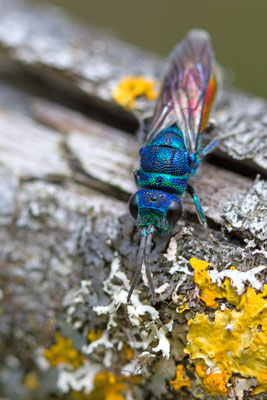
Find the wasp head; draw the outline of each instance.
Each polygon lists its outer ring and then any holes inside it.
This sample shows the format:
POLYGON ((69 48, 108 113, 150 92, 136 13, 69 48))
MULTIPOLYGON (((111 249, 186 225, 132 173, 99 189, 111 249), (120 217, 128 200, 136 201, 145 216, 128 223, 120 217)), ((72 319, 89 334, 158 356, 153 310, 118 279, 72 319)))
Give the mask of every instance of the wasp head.
POLYGON ((129 201, 129 209, 132 216, 137 222, 137 224, 141 231, 141 239, 137 261, 137 268, 127 299, 129 303, 134 288, 138 281, 141 273, 141 268, 144 261, 147 276, 152 296, 152 303, 156 304, 156 297, 150 269, 150 255, 152 243, 152 236, 154 232, 159 235, 163 234, 169 231, 179 219, 182 213, 182 205, 180 200, 174 195, 158 190, 153 190, 143 189, 132 195, 129 201))
POLYGON ((129 201, 129 209, 131 214, 136 221, 137 225, 141 229, 149 226, 153 226, 156 234, 160 235, 169 231, 178 221, 182 214, 182 205, 180 200, 174 195, 158 190, 153 190, 145 189, 139 191, 132 195, 129 201))

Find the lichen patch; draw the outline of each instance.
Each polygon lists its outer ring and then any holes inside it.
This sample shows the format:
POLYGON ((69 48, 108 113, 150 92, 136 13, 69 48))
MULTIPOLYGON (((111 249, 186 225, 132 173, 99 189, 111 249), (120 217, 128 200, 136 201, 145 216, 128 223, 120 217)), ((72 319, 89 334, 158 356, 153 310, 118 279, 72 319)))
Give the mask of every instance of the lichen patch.
POLYGON ((237 373, 245 377, 256 377, 258 384, 253 393, 259 393, 267 389, 267 368, 266 364, 267 342, 267 303, 264 297, 267 295, 267 285, 265 285, 263 292, 257 294, 253 288, 248 288, 247 292, 242 296, 237 310, 231 310, 226 307, 224 311, 215 311, 214 321, 210 321, 209 316, 204 314, 198 314, 188 322, 189 330, 187 337, 188 342, 184 351, 196 362, 197 368, 201 376, 201 370, 206 368, 203 383, 211 394, 215 391, 226 392, 226 384, 232 375, 237 373), (212 379, 208 379, 207 375, 218 373, 223 375, 212 376, 212 379))
POLYGON ((142 76, 128 76, 130 77, 125 77, 121 79, 117 87, 112 91, 112 95, 114 99, 117 103, 123 107, 128 110, 131 109, 135 109, 136 103, 135 104, 136 98, 143 96, 150 100, 154 100, 156 96, 155 89, 154 90, 155 85, 155 81, 153 79, 149 79, 142 76))

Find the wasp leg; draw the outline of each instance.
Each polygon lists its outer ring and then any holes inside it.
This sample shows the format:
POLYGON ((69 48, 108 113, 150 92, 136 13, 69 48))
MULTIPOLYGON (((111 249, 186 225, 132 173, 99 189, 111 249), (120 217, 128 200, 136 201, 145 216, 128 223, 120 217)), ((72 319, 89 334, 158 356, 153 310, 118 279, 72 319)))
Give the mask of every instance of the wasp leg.
POLYGON ((137 137, 140 143, 144 143, 147 135, 148 129, 152 119, 152 117, 149 112, 149 114, 147 114, 142 118, 139 119, 139 127, 137 131, 137 137))
POLYGON ((212 139, 205 148, 201 151, 201 155, 204 156, 205 156, 209 153, 213 151, 216 146, 217 148, 217 146, 219 143, 221 139, 222 138, 218 137, 213 139, 212 139))
MULTIPOLYGON (((220 139, 217 137, 216 137, 212 139, 211 140, 205 148, 201 151, 201 155, 204 156, 212 151, 218 144, 220 139)), ((203 135, 211 133, 216 129, 216 122, 213 120, 209 120, 207 125, 203 133, 203 135)))
POLYGON ((201 225, 203 226, 207 233, 209 237, 212 241, 213 243, 217 244, 217 243, 214 238, 208 227, 207 222, 202 209, 197 195, 192 185, 188 184, 186 190, 189 193, 193 200, 195 204, 196 209, 198 218, 201 225))
POLYGON ((212 139, 205 148, 201 151, 201 155, 204 156, 211 152, 220 142, 228 138, 229 137, 233 136, 237 134, 237 132, 227 132, 229 133, 219 136, 218 136, 212 139))
POLYGON ((139 170, 135 170, 133 173, 136 185, 138 188, 139 176, 139 170))

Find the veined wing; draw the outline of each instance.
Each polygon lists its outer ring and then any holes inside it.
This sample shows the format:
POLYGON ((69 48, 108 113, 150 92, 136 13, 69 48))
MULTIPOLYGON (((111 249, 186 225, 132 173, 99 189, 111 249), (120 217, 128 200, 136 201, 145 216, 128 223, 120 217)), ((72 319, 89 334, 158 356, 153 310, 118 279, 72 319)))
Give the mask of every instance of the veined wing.
POLYGON ((215 63, 209 35, 205 30, 191 30, 183 41, 175 47, 170 57, 170 64, 162 86, 158 102, 147 133, 145 142, 151 142, 156 135, 162 130, 176 123, 183 134, 186 147, 190 153, 196 153, 198 146, 199 136, 204 129, 207 123, 210 109, 213 102, 216 91, 215 63))

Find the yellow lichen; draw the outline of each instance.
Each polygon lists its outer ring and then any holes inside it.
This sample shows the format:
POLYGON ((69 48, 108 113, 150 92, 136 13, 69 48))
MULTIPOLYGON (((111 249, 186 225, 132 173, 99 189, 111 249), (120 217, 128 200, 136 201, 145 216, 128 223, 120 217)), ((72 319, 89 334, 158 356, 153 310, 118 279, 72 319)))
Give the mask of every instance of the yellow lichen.
POLYGON ((240 296, 236 294, 236 292, 231 283, 231 280, 228 278, 227 277, 223 283, 222 283, 220 287, 221 289, 222 297, 226 298, 229 303, 236 306, 239 304, 240 300, 240 296))
POLYGON ((125 398, 122 393, 127 387, 127 385, 123 383, 120 377, 117 378, 112 372, 102 371, 95 376, 94 383, 95 389, 90 394, 89 399, 91 400, 95 399, 96 400, 124 400, 125 398))
POLYGON ((186 302, 183 304, 179 305, 176 309, 176 310, 178 313, 182 313, 190 308, 189 307, 189 306, 187 302, 186 302))
POLYGON ((23 381, 23 385, 28 389, 31 391, 36 391, 39 389, 40 385, 38 377, 35 372, 29 372, 25 377, 23 381))
POLYGON ((176 312, 179 313, 183 313, 184 311, 189 309, 189 306, 187 302, 187 298, 185 296, 181 295, 177 295, 176 298, 177 305, 176 312))
POLYGON ((197 284, 201 291, 200 298, 207 306, 215 309, 218 308, 218 303, 214 300, 217 298, 222 298, 221 289, 211 282, 211 278, 206 270, 210 263, 200 260, 195 259, 197 258, 191 258, 190 263, 195 272, 194 275, 194 282, 197 284))
POLYGON ((234 305, 238 304, 240 300, 240 296, 237 295, 234 288, 232 287, 230 279, 227 277, 220 287, 213 283, 212 282, 207 270, 209 263, 195 258, 191 258, 190 263, 195 272, 194 273, 194 281, 198 286, 201 291, 200 298, 209 307, 214 309, 218 309, 218 303, 214 300, 221 298, 226 298, 228 302, 234 305))
POLYGON ((227 391, 226 384, 227 383, 225 375, 221 373, 212 373, 208 375, 203 379, 203 383, 205 388, 208 393, 215 396, 220 395, 225 396, 227 395, 227 391))
POLYGON ((140 384, 141 380, 140 376, 130 375, 132 376, 127 377, 123 375, 115 376, 112 372, 106 371, 102 371, 96 375, 94 379, 94 389, 89 393, 72 391, 72 398, 75 400, 125 400, 125 395, 124 397, 123 392, 129 390, 133 384, 140 384))
POLYGON ((112 92, 113 97, 116 102, 127 110, 131 109, 135 109, 135 100, 137 97, 144 96, 150 100, 154 100, 156 96, 154 88, 155 84, 155 81, 141 76, 137 76, 135 77, 126 77, 121 79, 117 88, 115 88, 112 92))
POLYGON ((130 360, 133 356, 133 351, 129 346, 124 343, 122 349, 123 358, 127 360, 130 360))
MULTIPOLYGON (((213 374, 218 371, 224 376, 224 380, 220 380, 220 390, 223 391, 223 381, 227 383, 232 374, 237 373, 245 377, 256 377, 259 384, 253 393, 257 393, 267 390, 267 367, 266 363, 267 345, 267 303, 264 298, 267 295, 266 284, 262 293, 256 294, 254 289, 248 288, 246 294, 242 295, 240 303, 238 305, 238 310, 230 310, 226 307, 224 311, 216 311, 214 321, 210 321, 208 315, 198 313, 194 319, 189 320, 188 324, 190 329, 187 338, 188 344, 184 351, 189 354, 191 358, 196 360, 196 365, 203 365, 203 361, 207 367, 206 372, 207 375, 208 366, 212 366, 210 373, 213 374)), ((209 390, 212 382, 208 380, 209 384, 209 390)), ((216 382, 214 391, 218 386, 216 382)), ((197 372, 199 374, 200 366, 197 372)), ((207 382, 207 378, 203 379, 207 382)))
POLYGON ((102 333, 100 329, 94 330, 96 329, 93 329, 89 331, 88 336, 87 336, 90 342, 93 342, 97 340, 101 337, 102 333))
POLYGON ((56 335, 57 343, 44 351, 44 355, 53 367, 59 364, 63 363, 72 366, 75 370, 85 361, 85 357, 78 352, 75 348, 73 348, 71 339, 63 337, 59 331, 56 335))
POLYGON ((196 366, 195 371, 197 375, 201 378, 204 378, 206 374, 207 367, 204 361, 205 360, 199 359, 197 360, 196 361, 196 366))
POLYGON ((76 400, 87 400, 89 399, 89 395, 86 393, 82 391, 78 391, 72 390, 71 393, 71 399, 76 400))
POLYGON ((263 287, 262 296, 263 298, 267 297, 267 285, 266 283, 263 287))
POLYGON ((178 391, 182 388, 180 387, 186 387, 184 386, 190 387, 191 385, 189 377, 186 374, 182 365, 180 363, 177 367, 176 373, 176 377, 174 381, 170 381, 175 391, 178 391))

